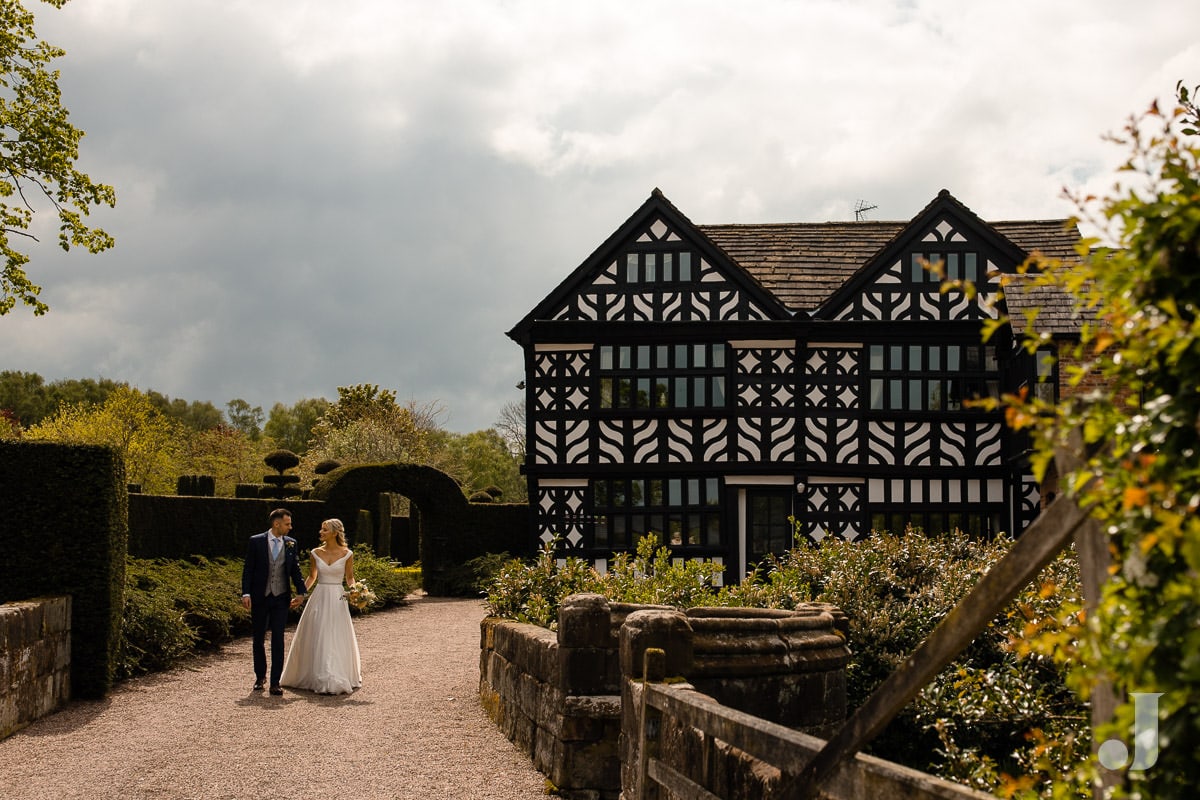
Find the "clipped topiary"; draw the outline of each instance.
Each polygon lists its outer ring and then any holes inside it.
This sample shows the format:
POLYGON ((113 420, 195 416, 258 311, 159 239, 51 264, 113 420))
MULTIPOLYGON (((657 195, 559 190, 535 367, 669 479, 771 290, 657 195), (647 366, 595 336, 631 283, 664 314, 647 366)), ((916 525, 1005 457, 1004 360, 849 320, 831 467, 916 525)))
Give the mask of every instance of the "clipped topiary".
POLYGON ((495 501, 492 495, 485 491, 478 491, 471 494, 468 498, 469 501, 473 503, 490 503, 495 501))
POLYGON ((327 459, 318 463, 313 469, 314 473, 318 475, 324 475, 342 466, 339 461, 332 459, 327 459))
POLYGON ((281 474, 287 470, 298 466, 300 462, 299 456, 290 450, 280 449, 267 454, 263 459, 265 464, 281 474))
POLYGON ((492 497, 494 501, 498 501, 502 497, 504 493, 502 489, 494 484, 483 487, 483 491, 492 497))

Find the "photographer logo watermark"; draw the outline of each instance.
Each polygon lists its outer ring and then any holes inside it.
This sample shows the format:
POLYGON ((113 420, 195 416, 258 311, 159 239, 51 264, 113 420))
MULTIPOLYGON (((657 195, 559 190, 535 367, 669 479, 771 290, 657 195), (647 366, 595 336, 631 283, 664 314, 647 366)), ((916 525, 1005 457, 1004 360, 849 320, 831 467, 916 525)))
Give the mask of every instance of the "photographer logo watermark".
MULTIPOLYGON (((1134 753, 1132 762, 1127 765, 1130 770, 1146 770, 1154 765, 1158 756, 1158 699, 1163 693, 1131 693, 1134 703, 1135 716, 1134 725, 1134 753)), ((1125 768, 1129 760, 1128 747, 1119 739, 1108 739, 1098 748, 1098 759, 1103 766, 1110 770, 1119 770, 1125 768)))

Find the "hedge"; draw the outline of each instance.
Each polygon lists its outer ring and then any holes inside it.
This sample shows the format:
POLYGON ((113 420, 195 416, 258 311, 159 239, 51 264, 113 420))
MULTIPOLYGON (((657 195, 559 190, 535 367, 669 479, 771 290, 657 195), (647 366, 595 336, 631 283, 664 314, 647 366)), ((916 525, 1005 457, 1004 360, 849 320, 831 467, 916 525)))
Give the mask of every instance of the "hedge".
POLYGON ((126 479, 123 460, 116 450, 106 446, 12 441, 0 441, 0 517, 23 544, 11 550, 0 587, 0 602, 25 600, 46 595, 72 596, 72 697, 92 699, 103 697, 113 684, 120 643, 127 543, 126 479))

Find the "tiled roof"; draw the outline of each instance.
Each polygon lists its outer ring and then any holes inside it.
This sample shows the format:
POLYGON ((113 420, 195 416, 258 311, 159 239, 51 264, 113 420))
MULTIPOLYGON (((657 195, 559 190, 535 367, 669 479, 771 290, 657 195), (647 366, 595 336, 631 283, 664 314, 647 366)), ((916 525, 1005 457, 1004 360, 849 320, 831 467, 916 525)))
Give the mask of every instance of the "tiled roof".
POLYGON ((1030 278, 1023 276, 1010 280, 1005 289, 1009 318, 1015 331, 1020 334, 1028 327, 1026 312, 1036 310, 1033 326, 1037 331, 1055 334, 1078 335, 1084 322, 1098 319, 1096 309, 1078 309, 1074 299, 1055 287, 1042 285, 1034 285, 1030 278))
MULTIPOLYGON (((911 224, 906 221, 862 221, 852 222, 709 225, 696 226, 792 311, 814 311, 868 261, 911 224)), ((1068 220, 1036 220, 1032 221, 1006 221, 987 223, 996 231, 1027 253, 1037 252, 1069 263, 1077 259, 1075 247, 1081 236, 1068 220)), ((1037 328, 1054 333, 1077 333, 1082 318, 1066 295, 1051 287, 1029 287, 1023 290, 1012 287, 1008 293, 1011 317, 1018 331, 1024 327, 1024 310, 1034 306, 1040 307, 1037 328)))
POLYGON ((906 226, 906 222, 866 222, 795 223, 698 226, 712 241, 792 310, 812 311, 861 267, 867 260, 892 239, 906 226))

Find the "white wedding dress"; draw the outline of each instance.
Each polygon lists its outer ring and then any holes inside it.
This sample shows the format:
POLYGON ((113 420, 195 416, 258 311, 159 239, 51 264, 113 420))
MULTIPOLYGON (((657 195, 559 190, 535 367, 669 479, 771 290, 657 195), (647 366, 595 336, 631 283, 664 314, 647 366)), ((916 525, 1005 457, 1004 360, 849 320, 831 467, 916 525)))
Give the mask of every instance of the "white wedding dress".
POLYGON ((281 685, 330 694, 349 693, 361 686, 360 655, 347 601, 344 597, 343 583, 347 559, 352 555, 349 551, 332 564, 326 564, 318 555, 312 554, 310 560, 317 570, 318 580, 313 587, 293 636, 281 679, 281 685))

